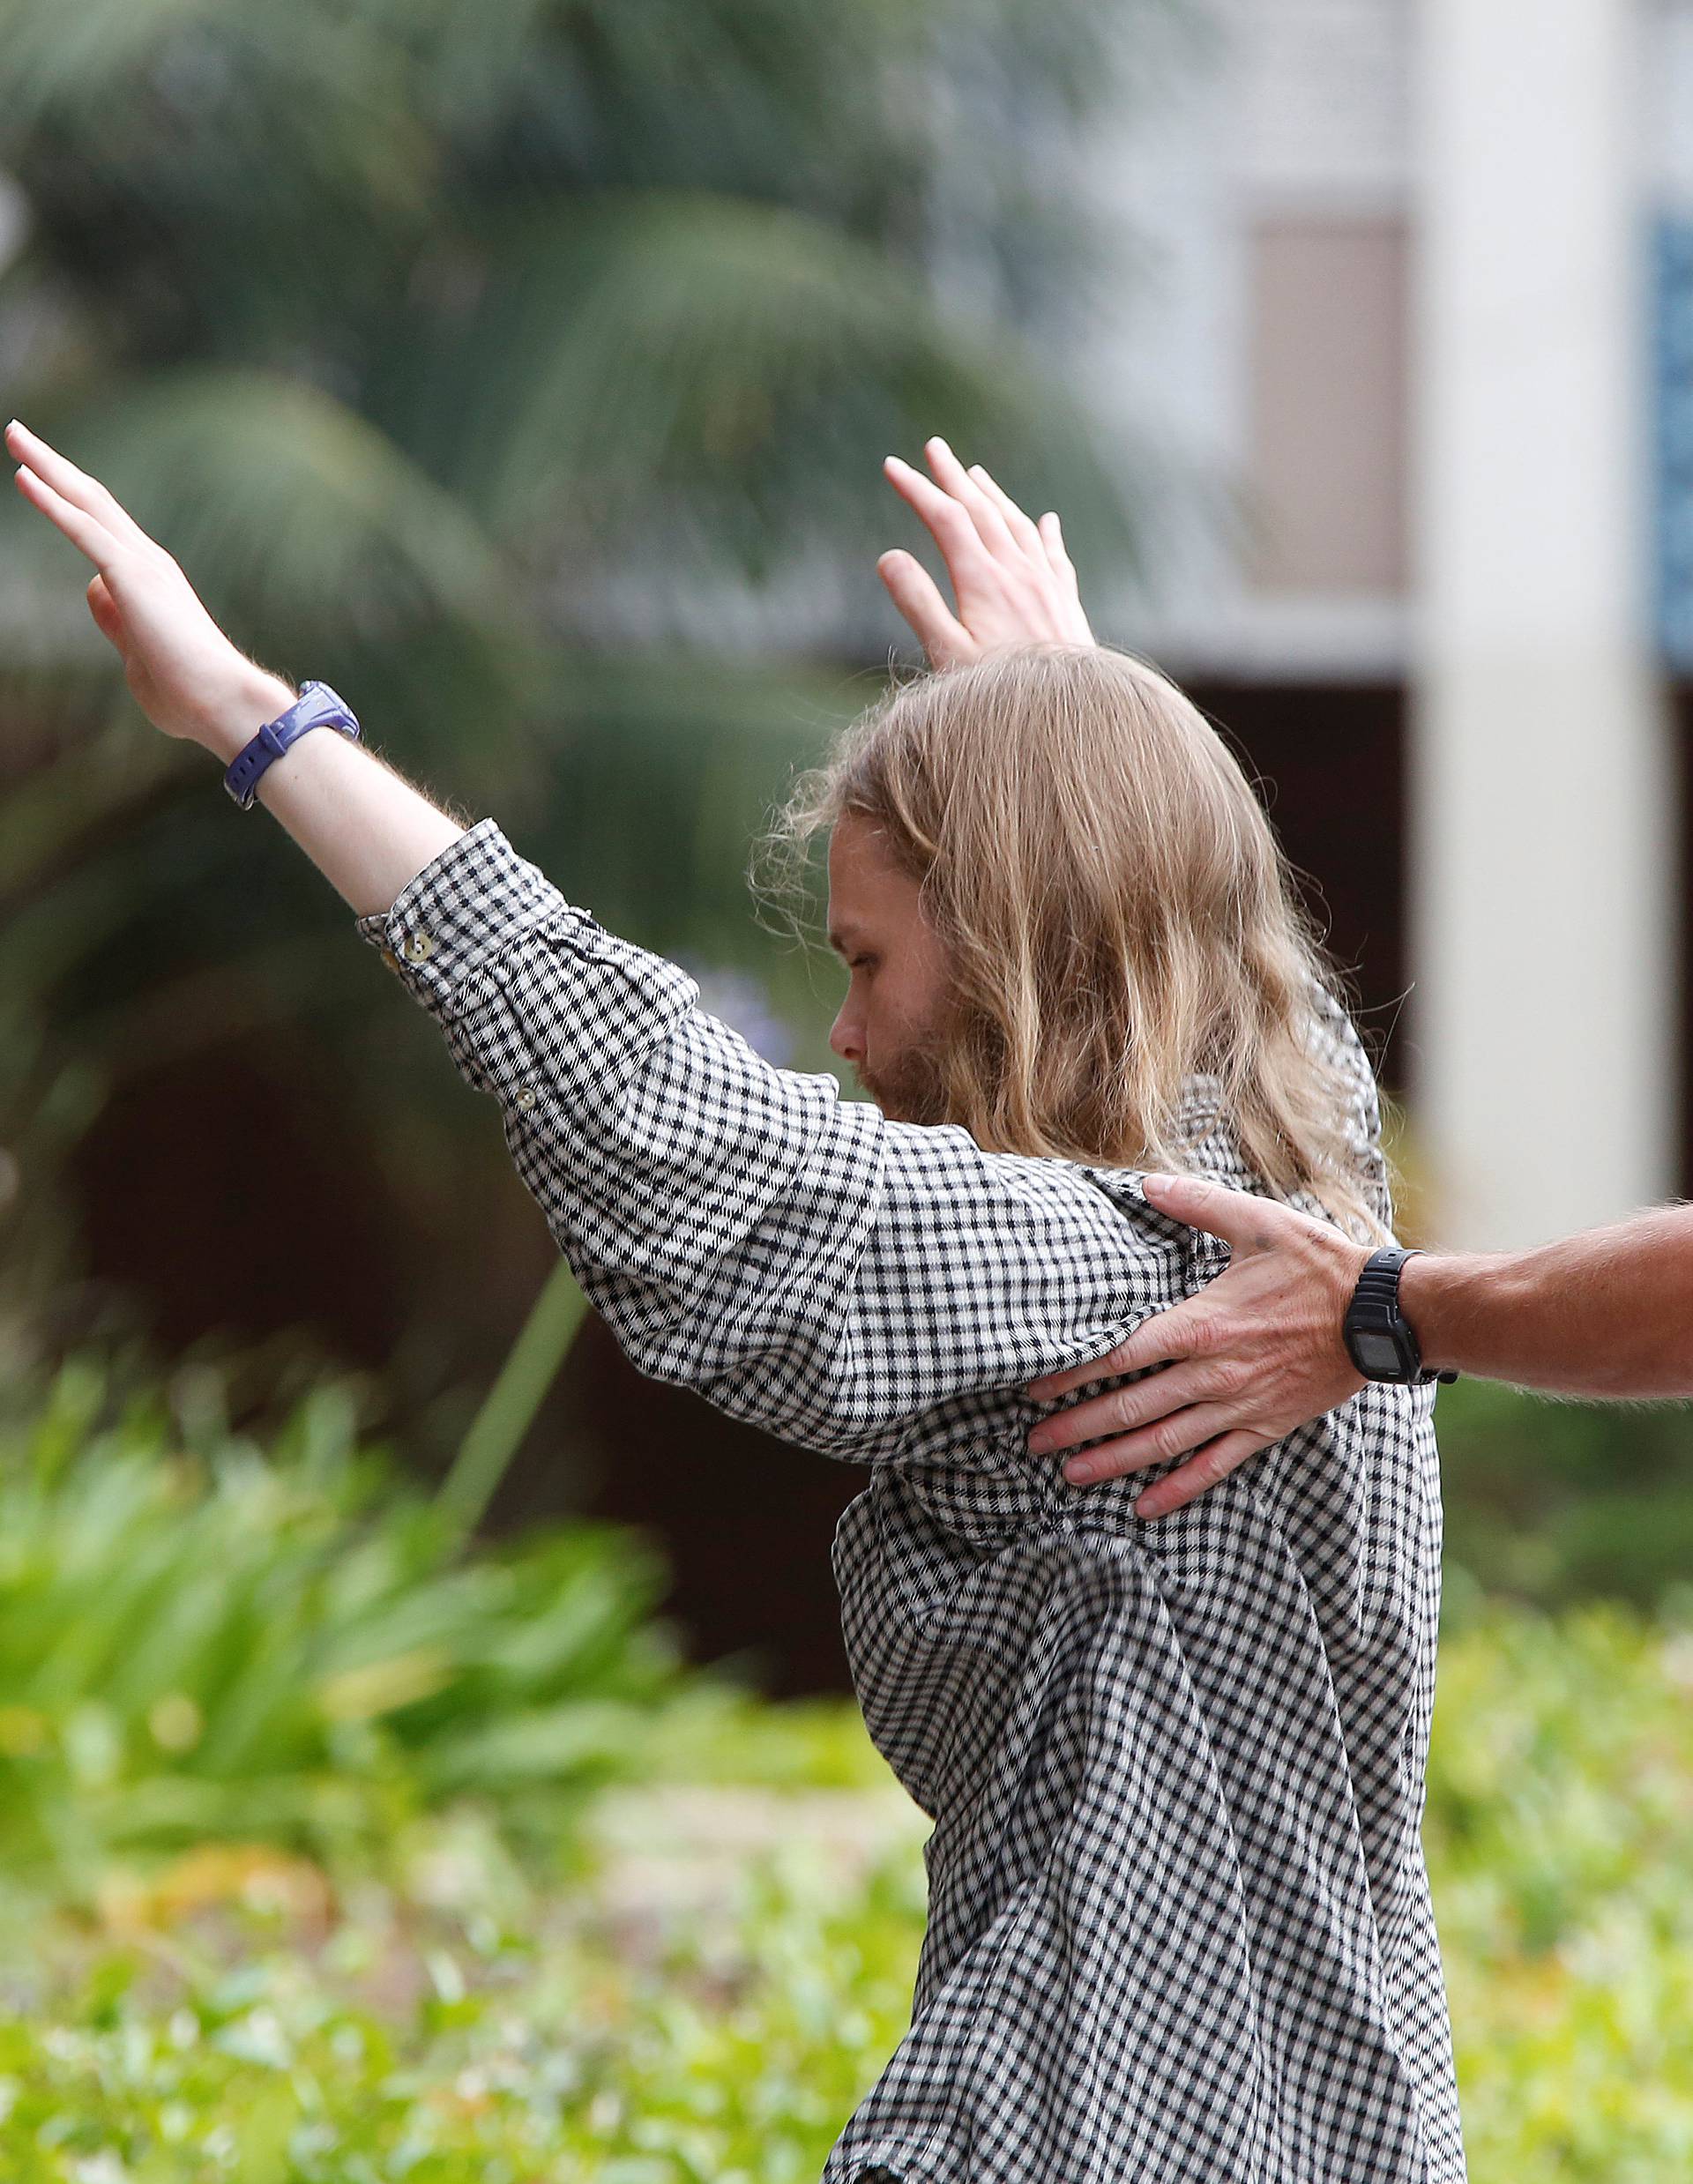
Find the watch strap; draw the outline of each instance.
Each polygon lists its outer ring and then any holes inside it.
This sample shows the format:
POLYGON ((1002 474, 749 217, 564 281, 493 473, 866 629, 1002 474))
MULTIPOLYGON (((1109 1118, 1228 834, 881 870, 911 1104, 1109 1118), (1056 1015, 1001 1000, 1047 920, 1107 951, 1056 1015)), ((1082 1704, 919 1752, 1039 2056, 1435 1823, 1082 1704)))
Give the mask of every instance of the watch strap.
POLYGON ((252 809, 258 782, 265 771, 306 733, 317 727, 332 727, 353 740, 360 738, 360 725, 352 710, 325 682, 310 679, 302 685, 299 697, 274 720, 262 727, 227 769, 224 779, 226 789, 242 809, 252 809))
POLYGON ((1416 1335, 1400 1309, 1399 1293, 1402 1271, 1410 1258, 1421 1255, 1416 1249, 1391 1246, 1379 1249, 1371 1255, 1360 1275, 1346 1317, 1344 1331, 1348 1353, 1365 1377, 1406 1385, 1452 1383, 1458 1377, 1455 1371, 1435 1372, 1423 1367, 1416 1335), (1400 1355, 1405 1370, 1394 1375, 1371 1370, 1359 1357, 1353 1336, 1359 1331, 1372 1331, 1391 1339, 1400 1355))

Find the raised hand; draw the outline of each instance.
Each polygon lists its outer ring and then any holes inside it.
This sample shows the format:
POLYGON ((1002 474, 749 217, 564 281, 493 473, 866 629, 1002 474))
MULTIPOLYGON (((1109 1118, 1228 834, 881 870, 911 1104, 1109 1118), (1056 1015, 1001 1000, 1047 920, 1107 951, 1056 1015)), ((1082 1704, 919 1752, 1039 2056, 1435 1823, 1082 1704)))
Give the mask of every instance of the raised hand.
POLYGON ((1074 1485, 1114 1478, 1197 1451, 1188 1462, 1149 1487, 1134 1506, 1143 1519, 1161 1516, 1196 1498, 1254 1454, 1347 1399, 1364 1384, 1344 1345, 1341 1323, 1369 1252, 1323 1222, 1272 1201, 1189 1178, 1145 1177, 1145 1196, 1159 1211, 1229 1244, 1230 1266, 1216 1281, 1180 1305, 1142 1323, 1129 1338, 1100 1359, 1033 1382, 1026 1391, 1037 1400, 1048 1401, 1103 1377, 1143 1370, 1146 1377, 1055 1413, 1040 1423, 1028 1438, 1030 1453, 1040 1455, 1100 1442, 1064 1462, 1064 1475, 1074 1485))
POLYGON ((93 563, 97 572, 86 589, 95 625, 123 658, 126 682, 149 719, 166 735, 208 743, 250 697, 257 710, 254 724, 274 712, 277 681, 236 648, 216 625, 174 558, 138 526, 108 489, 15 420, 6 427, 5 445, 19 466, 18 488, 93 563))
POLYGON ((919 561, 899 548, 882 555, 877 565, 883 581, 936 668, 963 664, 995 649, 1034 644, 1091 645, 1095 641, 1080 604, 1076 573, 1066 554, 1058 516, 1051 511, 1033 521, 979 465, 966 470, 945 442, 936 436, 924 445, 933 480, 891 455, 883 466, 888 480, 923 521, 940 548, 956 599, 954 612, 919 561))

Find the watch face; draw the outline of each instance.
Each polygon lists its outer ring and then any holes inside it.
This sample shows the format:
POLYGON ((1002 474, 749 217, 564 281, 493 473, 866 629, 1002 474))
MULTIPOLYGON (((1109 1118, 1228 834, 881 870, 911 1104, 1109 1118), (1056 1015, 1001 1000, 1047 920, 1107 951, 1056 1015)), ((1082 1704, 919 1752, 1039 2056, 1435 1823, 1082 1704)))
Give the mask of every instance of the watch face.
POLYGON ((1406 1361, 1401 1356, 1398 1346, 1389 1335, 1375 1331, 1359 1330, 1354 1335, 1354 1345, 1359 1368, 1369 1377, 1404 1377, 1406 1361))

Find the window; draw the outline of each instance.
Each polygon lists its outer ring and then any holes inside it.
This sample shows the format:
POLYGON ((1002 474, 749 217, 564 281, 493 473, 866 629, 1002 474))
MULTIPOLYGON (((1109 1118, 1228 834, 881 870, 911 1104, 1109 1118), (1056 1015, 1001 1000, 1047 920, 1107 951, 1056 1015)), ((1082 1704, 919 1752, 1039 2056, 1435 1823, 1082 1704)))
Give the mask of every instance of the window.
POLYGON ((1251 416, 1249 472, 1249 573, 1254 590, 1266 593, 1393 595, 1406 585, 1406 232, 1402 217, 1283 216, 1259 220, 1251 235, 1251 416))

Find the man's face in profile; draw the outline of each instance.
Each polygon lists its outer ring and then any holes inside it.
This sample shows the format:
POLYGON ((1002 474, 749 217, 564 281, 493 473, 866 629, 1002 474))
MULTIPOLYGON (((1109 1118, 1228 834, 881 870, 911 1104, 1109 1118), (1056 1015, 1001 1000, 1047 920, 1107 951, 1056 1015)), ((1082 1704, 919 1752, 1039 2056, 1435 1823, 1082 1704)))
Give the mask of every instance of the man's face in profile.
POLYGON ((949 972, 942 943, 921 912, 918 883, 887 857, 878 831, 870 822, 848 812, 835 824, 829 852, 829 941, 848 968, 849 987, 831 1032, 831 1047, 891 1120, 932 1126, 948 1119, 937 1056, 948 1017, 949 972))

